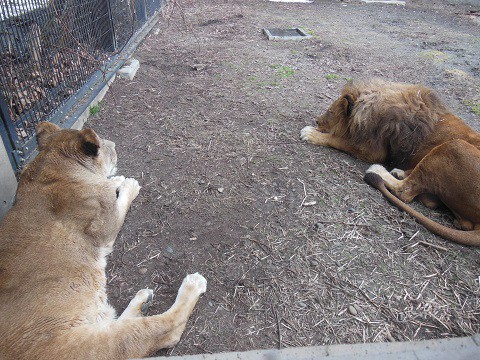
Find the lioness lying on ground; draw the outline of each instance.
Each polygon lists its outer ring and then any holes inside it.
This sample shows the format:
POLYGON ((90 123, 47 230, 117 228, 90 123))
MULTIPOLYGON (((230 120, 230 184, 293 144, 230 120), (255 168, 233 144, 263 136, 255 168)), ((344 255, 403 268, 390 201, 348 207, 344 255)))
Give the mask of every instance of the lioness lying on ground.
POLYGON ((341 95, 317 121, 318 127, 307 126, 301 130, 301 138, 313 144, 333 147, 351 154, 367 162, 383 164, 394 169, 390 174, 382 165, 375 164, 368 169, 365 178, 368 183, 377 188, 393 203, 416 218, 419 222, 432 232, 449 240, 465 245, 480 246, 480 135, 466 124, 458 117, 451 113, 431 89, 418 85, 410 85, 373 80, 367 82, 346 84, 341 95), (457 226, 466 231, 452 229, 436 223, 414 210, 403 202, 410 202, 417 196, 428 207, 435 208, 443 203, 454 213, 457 226))
POLYGON ((105 258, 110 252, 131 203, 138 194, 140 187, 135 179, 121 177, 107 178, 115 172, 117 158, 113 142, 100 139, 93 130, 62 130, 51 123, 41 123, 37 130, 39 154, 21 174, 15 204, 0 225, 0 359, 119 359, 143 357, 161 348, 174 346, 179 340, 187 320, 200 296, 206 289, 206 280, 199 274, 188 275, 183 281, 174 304, 168 311, 160 315, 142 317, 142 313, 151 302, 153 291, 146 289, 140 290, 119 318, 115 320, 115 311, 107 302, 106 291, 105 258))

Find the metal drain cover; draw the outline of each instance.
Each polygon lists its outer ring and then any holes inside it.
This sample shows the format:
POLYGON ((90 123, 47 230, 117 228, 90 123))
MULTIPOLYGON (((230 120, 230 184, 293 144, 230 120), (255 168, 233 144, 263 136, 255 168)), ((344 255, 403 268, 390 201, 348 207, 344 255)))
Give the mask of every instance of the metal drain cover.
POLYGON ((263 31, 265 33, 269 40, 298 40, 310 38, 312 37, 302 29, 300 28, 280 29, 282 28, 269 28, 271 29, 264 28, 263 31))

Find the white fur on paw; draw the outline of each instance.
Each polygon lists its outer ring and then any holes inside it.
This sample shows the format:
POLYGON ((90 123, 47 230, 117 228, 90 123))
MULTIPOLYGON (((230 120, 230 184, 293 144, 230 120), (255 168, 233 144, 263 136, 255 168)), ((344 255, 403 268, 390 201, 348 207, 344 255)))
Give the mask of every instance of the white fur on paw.
POLYGON ((108 179, 112 181, 116 184, 114 185, 118 187, 125 181, 125 177, 123 176, 113 176, 108 179))
POLYGON ((126 178, 121 185, 119 189, 120 194, 124 191, 128 192, 132 200, 136 198, 138 195, 141 187, 138 183, 138 181, 132 178, 126 178))
POLYGON ((207 284, 207 280, 201 275, 197 272, 197 273, 187 275, 184 279, 182 283, 181 290, 185 287, 186 288, 193 288, 196 292, 199 295, 205 293, 207 284))
POLYGON ((301 131, 300 136, 302 140, 309 141, 313 134, 317 131, 315 127, 311 126, 305 126, 301 131))
POLYGON ((371 165, 367 170, 366 173, 375 173, 381 176, 386 172, 388 173, 387 171, 382 165, 378 164, 373 164, 375 165, 371 165))
POLYGON ((142 289, 138 291, 135 297, 135 299, 139 301, 141 303, 145 303, 151 301, 153 297, 153 293, 154 294, 152 289, 142 289))

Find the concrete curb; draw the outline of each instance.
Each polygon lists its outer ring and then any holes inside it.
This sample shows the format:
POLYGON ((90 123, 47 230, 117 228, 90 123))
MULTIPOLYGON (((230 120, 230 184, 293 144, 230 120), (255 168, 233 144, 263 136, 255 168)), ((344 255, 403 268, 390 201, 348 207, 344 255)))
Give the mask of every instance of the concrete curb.
POLYGON ((73 124, 69 128, 77 130, 81 130, 87 121, 90 116, 90 112, 92 107, 96 106, 100 102, 101 102, 104 97, 115 79, 115 73, 110 80, 101 88, 95 98, 91 100, 86 108, 75 120, 73 124))
MULTIPOLYGON (((177 356, 169 356, 168 360, 291 360, 317 360, 321 359, 336 360, 451 360, 472 360, 480 358, 480 333, 470 337, 454 338, 408 342, 376 343, 319 346, 311 347, 288 348, 277 350, 264 350, 241 352, 177 356)), ((168 359, 165 357, 156 357, 151 359, 168 359)))

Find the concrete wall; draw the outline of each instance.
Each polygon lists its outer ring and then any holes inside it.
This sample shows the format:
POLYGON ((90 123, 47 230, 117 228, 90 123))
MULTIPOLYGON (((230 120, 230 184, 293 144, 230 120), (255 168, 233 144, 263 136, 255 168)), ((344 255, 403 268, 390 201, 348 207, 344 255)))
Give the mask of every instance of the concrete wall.
POLYGON ((0 136, 0 220, 12 206, 17 187, 17 181, 13 170, 10 163, 2 138, 0 136))

